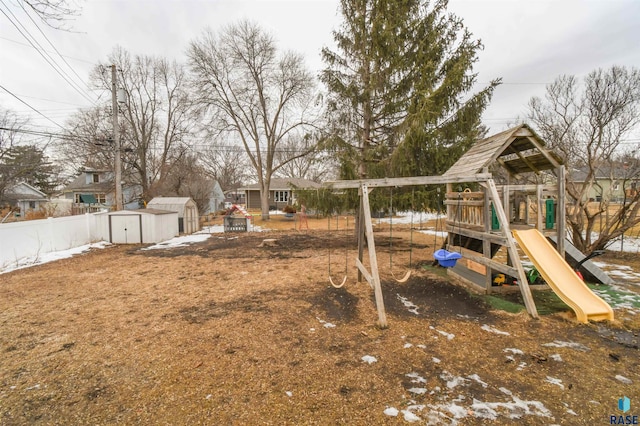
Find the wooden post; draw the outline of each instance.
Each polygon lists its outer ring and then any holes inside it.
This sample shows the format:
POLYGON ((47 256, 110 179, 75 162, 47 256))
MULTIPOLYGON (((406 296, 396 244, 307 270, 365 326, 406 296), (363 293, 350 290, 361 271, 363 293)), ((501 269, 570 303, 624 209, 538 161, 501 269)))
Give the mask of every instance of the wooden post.
POLYGON ((537 205, 537 212, 536 225, 537 229, 541 232, 543 232, 543 216, 542 212, 543 206, 544 204, 542 199, 543 193, 542 185, 537 185, 536 189, 537 205))
MULTIPOLYGON (((484 224, 484 233, 490 233, 492 228, 492 224, 491 203, 487 188, 484 192, 484 204, 483 208, 484 224)), ((486 264, 485 284, 486 292, 487 294, 491 293, 492 287, 492 268, 486 264)), ((491 243, 488 239, 484 238, 483 241, 483 257, 491 260, 491 243)))
POLYGON ((364 210, 364 217, 367 241, 371 272, 377 309, 379 318, 378 323, 378 327, 385 328, 388 326, 386 316, 378 268, 376 251, 372 225, 370 208, 368 194, 368 189, 366 184, 362 184, 361 188, 362 194, 362 206, 364 210))
POLYGON ((528 313, 534 318, 538 318, 538 314, 524 270, 520 261, 514 239, 511 233, 509 223, 504 210, 500 202, 500 197, 493 179, 489 179, 487 183, 491 196, 494 202, 494 207, 498 218, 501 223, 504 234, 507 241, 507 248, 509 256, 513 261, 513 266, 517 269, 519 285, 528 313))
MULTIPOLYGON (((362 189, 360 186, 359 191, 360 201, 358 219, 357 229, 358 255, 358 259, 361 263, 363 259, 364 247, 364 238, 365 234, 364 229, 364 217, 363 198, 362 189)), ((359 268, 357 281, 362 282, 363 275, 359 268)))
POLYGON ((557 250, 563 259, 565 256, 566 226, 566 190, 565 186, 566 184, 565 169, 564 165, 560 165, 557 169, 558 193, 558 199, 556 213, 557 246, 557 250))

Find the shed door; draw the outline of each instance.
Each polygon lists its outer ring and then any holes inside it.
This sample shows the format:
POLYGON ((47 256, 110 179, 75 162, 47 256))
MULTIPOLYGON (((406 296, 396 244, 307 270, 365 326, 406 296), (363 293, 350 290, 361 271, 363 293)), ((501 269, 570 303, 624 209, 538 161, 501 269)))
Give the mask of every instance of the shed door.
POLYGON ((120 216, 116 215, 110 215, 110 225, 111 243, 118 244, 137 244, 142 243, 141 220, 141 215, 124 215, 120 216))
POLYGON ((196 232, 197 228, 197 221, 196 208, 192 206, 185 207, 185 213, 184 222, 185 220, 184 229, 185 233, 190 234, 196 232))

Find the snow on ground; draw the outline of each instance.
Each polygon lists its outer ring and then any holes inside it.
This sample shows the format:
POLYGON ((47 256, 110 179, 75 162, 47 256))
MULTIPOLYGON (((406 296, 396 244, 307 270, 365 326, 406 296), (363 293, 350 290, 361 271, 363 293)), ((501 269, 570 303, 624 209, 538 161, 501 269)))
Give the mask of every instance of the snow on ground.
POLYGON ((435 213, 427 212, 416 212, 406 211, 404 212, 396 212, 395 216, 391 218, 377 218, 373 219, 373 224, 381 223, 404 224, 412 224, 416 225, 440 218, 444 223, 445 215, 435 213))
POLYGON ((20 269, 51 262, 72 257, 72 256, 84 253, 92 249, 102 249, 111 244, 104 241, 96 243, 84 245, 66 250, 59 251, 35 255, 20 259, 13 263, 4 267, 0 268, 0 274, 9 272, 20 269))
POLYGON ((362 361, 367 363, 370 364, 377 362, 377 358, 376 358, 373 356, 369 355, 366 355, 361 358, 362 361))
POLYGON ((418 307, 406 298, 400 295, 400 294, 396 294, 399 301, 406 307, 408 311, 416 315, 419 315, 418 308, 418 307))
POLYGON ((503 331, 500 330, 494 327, 485 324, 480 328, 483 330, 492 333, 502 335, 510 335, 510 333, 503 331))
MULTIPOLYGON (((386 416, 397 417, 401 412, 405 421, 410 422, 424 421, 428 424, 446 424, 457 425, 461 423, 465 423, 464 419, 471 417, 487 420, 495 420, 499 417, 505 417, 523 422, 523 416, 533 416, 551 418, 553 414, 539 401, 521 399, 511 391, 503 386, 496 389, 503 395, 502 401, 484 401, 474 398, 469 398, 462 393, 462 388, 470 387, 473 381, 485 388, 495 388, 481 379, 480 375, 474 374, 464 377, 456 376, 444 370, 439 377, 444 386, 435 386, 431 389, 424 386, 428 381, 417 372, 408 373, 404 375, 411 379, 405 390, 409 393, 409 397, 403 410, 388 405, 383 411, 386 416), (419 398, 427 393, 442 402, 434 404, 419 404, 411 398, 419 398)), ((549 382, 556 385, 561 385, 558 379, 548 377, 549 382)))
POLYGON ((546 347, 565 348, 569 348, 585 352, 590 350, 591 349, 586 346, 576 342, 569 342, 557 340, 553 342, 542 344, 542 346, 546 347))
POLYGON ((194 234, 176 237, 172 238, 172 239, 143 248, 139 249, 142 250, 167 249, 169 248, 184 247, 190 245, 190 244, 202 242, 210 238, 211 234, 195 233, 194 234))

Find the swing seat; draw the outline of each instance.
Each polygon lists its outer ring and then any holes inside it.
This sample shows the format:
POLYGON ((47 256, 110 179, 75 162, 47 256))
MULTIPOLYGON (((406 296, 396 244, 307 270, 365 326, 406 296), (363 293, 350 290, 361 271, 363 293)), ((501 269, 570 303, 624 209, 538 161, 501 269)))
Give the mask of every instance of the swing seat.
POLYGON ((444 249, 436 250, 433 255, 434 259, 438 261, 439 265, 446 268, 455 266, 458 259, 462 258, 461 254, 457 252, 450 252, 444 249))

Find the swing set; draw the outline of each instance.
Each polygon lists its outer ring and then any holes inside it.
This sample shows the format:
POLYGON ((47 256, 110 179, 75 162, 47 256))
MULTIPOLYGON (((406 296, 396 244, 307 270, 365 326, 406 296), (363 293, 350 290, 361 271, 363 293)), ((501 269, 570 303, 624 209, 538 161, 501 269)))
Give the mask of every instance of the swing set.
MULTIPOLYGON (((473 175, 449 178, 442 176, 428 176, 397 178, 371 179, 346 181, 337 181, 326 184, 335 190, 342 189, 358 189, 360 201, 357 235, 358 243, 358 257, 354 260, 358 271, 358 282, 361 282, 363 278, 367 281, 374 291, 378 315, 378 325, 383 328, 387 328, 387 323, 381 286, 376 249, 373 231, 373 226, 369 196, 370 191, 376 188, 385 187, 421 186, 428 185, 439 185, 447 183, 486 182, 491 180, 491 173, 481 173, 473 175), (365 239, 369 255, 369 267, 364 266, 362 262, 364 255, 365 239)), ((391 242, 390 247, 390 266, 391 274, 397 282, 406 282, 411 276, 410 268, 400 279, 393 275, 393 251, 391 242)), ((458 258, 456 259, 443 259, 443 263, 454 261, 460 258, 462 254, 449 252, 449 256, 458 258)), ((330 282, 335 287, 342 287, 346 282, 346 274, 341 283, 337 285, 329 273, 330 282)), ((392 241, 392 218, 390 224, 390 241, 392 241)), ((392 209, 392 196, 390 203, 392 209)))
MULTIPOLYGON (((344 276, 341 283, 337 284, 333 281, 331 269, 331 241, 329 241, 328 248, 328 270, 329 280, 331 284, 334 288, 340 288, 344 286, 347 280, 348 264, 348 240, 345 243, 345 269, 344 276)), ((329 213, 328 218, 328 232, 330 238, 331 236, 331 216, 329 213)), ((340 229, 339 228, 339 215, 336 215, 336 230, 340 229)), ((345 232, 348 238, 348 218, 347 216, 345 228, 345 232)))

